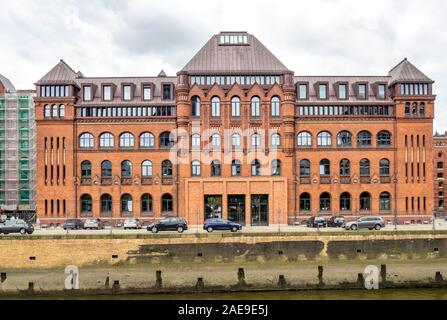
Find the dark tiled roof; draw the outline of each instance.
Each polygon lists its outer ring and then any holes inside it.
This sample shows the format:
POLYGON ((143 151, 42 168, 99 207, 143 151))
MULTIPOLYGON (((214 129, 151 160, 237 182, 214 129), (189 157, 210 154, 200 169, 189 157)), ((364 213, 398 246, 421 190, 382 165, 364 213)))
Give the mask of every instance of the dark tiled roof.
POLYGON ((389 76, 391 76, 391 84, 398 82, 433 82, 433 81, 406 59, 405 57, 402 61, 389 71, 389 76))
POLYGON ((245 32, 226 32, 213 36, 185 66, 181 71, 193 74, 238 74, 277 74, 288 73, 291 71, 277 58, 254 36, 245 32), (219 44, 219 37, 225 34, 240 34, 248 36, 248 44, 219 44))
POLYGON ((4 87, 7 94, 8 93, 15 93, 16 91, 16 90, 14 86, 9 79, 0 74, 0 81, 4 87))
POLYGON ((61 59, 59 63, 54 67, 44 76, 36 83, 36 85, 55 84, 65 83, 66 84, 76 84, 76 79, 78 76, 82 76, 82 73, 77 73, 67 64, 61 59))

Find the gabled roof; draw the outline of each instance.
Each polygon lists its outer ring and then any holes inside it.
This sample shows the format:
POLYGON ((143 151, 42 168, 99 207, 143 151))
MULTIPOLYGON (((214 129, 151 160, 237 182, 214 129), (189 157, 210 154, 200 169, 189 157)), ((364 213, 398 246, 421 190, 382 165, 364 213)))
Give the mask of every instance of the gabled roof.
POLYGON ((82 73, 78 74, 67 64, 61 59, 59 63, 54 67, 44 76, 36 83, 36 85, 47 84, 72 84, 77 85, 76 80, 82 73))
POLYGON ((5 92, 8 93, 15 93, 16 91, 15 87, 14 86, 9 79, 0 74, 0 82, 3 86, 5 88, 5 92))
POLYGON ((397 82, 430 82, 432 83, 433 81, 411 63, 405 57, 402 61, 389 71, 389 76, 391 76, 391 81, 390 85, 391 85, 397 82))
POLYGON ((243 32, 222 32, 213 36, 185 66, 181 71, 193 74, 274 74, 290 73, 290 70, 277 58, 253 35, 243 32), (230 36, 228 35, 243 37, 247 37, 247 43, 233 44, 228 43, 224 44, 220 43, 221 36, 230 36))

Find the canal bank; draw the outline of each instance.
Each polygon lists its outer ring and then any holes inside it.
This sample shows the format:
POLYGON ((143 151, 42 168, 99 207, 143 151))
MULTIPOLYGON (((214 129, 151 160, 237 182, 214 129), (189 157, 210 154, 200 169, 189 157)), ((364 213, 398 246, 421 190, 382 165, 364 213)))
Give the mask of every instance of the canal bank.
POLYGON ((123 294, 210 292, 255 292, 267 290, 303 290, 356 289, 364 288, 366 265, 377 266, 380 288, 412 288, 416 287, 435 288, 447 287, 447 283, 444 279, 447 275, 447 232, 382 233, 365 232, 360 233, 298 235, 294 234, 226 235, 174 236, 166 235, 106 237, 102 236, 28 237, 1 237, 0 242, 0 295, 5 296, 16 294, 29 295, 44 295, 123 294), (67 265, 75 266, 79 282, 79 290, 66 290, 67 273, 65 269, 67 265))

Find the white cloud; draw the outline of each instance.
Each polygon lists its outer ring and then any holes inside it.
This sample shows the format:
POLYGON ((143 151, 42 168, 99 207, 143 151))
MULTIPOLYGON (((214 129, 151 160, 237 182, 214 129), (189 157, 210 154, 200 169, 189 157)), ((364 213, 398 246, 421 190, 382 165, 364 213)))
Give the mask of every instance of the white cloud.
POLYGON ((0 0, 2 15, 0 22, 0 73, 8 77, 19 88, 29 88, 63 57, 75 69, 92 76, 155 75, 162 69, 174 76, 212 35, 222 30, 246 30, 255 35, 287 66, 298 74, 336 74, 383 75, 405 56, 425 73, 436 81, 435 88, 437 95, 435 128, 440 131, 447 130, 447 65, 444 57, 447 50, 447 39, 444 34, 447 24, 444 14, 447 10, 447 2, 432 0, 361 1, 350 0, 282 1, 196 0, 192 1, 102 0, 77 1, 73 0, 22 0, 12 1, 0 0))

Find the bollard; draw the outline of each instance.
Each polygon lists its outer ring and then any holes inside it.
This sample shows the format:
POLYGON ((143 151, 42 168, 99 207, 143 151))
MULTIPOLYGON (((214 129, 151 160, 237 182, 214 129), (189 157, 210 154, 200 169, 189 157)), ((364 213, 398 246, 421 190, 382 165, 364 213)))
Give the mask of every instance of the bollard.
POLYGON ((199 277, 196 284, 196 290, 202 290, 204 289, 204 285, 203 278, 199 277))
POLYGON ((320 286, 324 286, 323 275, 323 266, 318 266, 318 276, 319 284, 320 286))
POLYGON ((29 293, 33 293, 34 291, 34 284, 33 282, 29 282, 28 287, 28 291, 29 293))
POLYGON ((383 285, 385 285, 387 280, 386 279, 387 275, 386 266, 387 265, 383 264, 381 266, 381 281, 383 285))
POLYGON ((107 275, 105 283, 105 287, 108 288, 110 287, 110 277, 108 276, 107 275))
POLYGON ((361 286, 362 287, 364 287, 365 283, 365 282, 364 278, 363 273, 358 273, 357 284, 361 286))
POLYGON ((286 285, 286 281, 284 275, 279 275, 278 284, 279 287, 285 287, 286 285))
POLYGON ((7 276, 6 272, 2 272, 0 275, 0 280, 2 284, 7 278, 7 276))
POLYGON ((160 288, 162 287, 162 283, 161 270, 157 270, 156 273, 156 285, 155 283, 156 288, 160 288))

